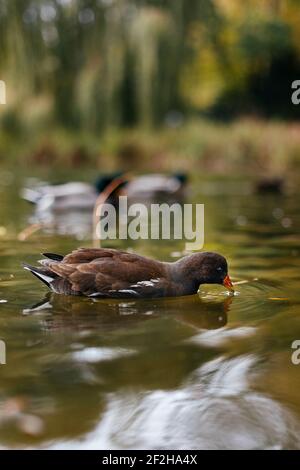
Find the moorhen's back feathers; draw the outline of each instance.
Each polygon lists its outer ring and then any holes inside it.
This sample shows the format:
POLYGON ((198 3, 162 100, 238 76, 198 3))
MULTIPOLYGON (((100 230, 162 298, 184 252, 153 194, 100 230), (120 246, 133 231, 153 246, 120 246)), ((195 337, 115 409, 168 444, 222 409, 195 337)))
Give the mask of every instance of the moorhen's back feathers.
POLYGON ((55 261, 62 261, 64 257, 63 255, 52 253, 42 253, 43 257, 44 255, 45 257, 55 261))
POLYGON ((206 252, 193 254, 172 263, 161 262, 124 251, 111 249, 90 249, 80 248, 65 256, 45 252, 46 259, 39 261, 43 268, 36 268, 27 264, 23 266, 29 270, 55 292, 76 295, 83 295, 97 297, 157 297, 187 295, 196 293, 201 283, 217 283, 222 284, 227 279, 228 288, 227 261, 219 254, 206 252))

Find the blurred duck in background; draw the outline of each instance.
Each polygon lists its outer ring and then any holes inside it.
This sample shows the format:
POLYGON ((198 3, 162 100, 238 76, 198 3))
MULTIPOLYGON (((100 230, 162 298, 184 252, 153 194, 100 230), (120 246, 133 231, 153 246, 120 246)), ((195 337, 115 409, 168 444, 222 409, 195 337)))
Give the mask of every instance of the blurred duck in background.
POLYGON ((142 175, 132 179, 120 189, 120 194, 127 195, 130 201, 137 202, 135 201, 152 202, 153 200, 160 201, 181 201, 184 196, 187 182, 187 175, 184 173, 175 173, 171 175, 155 174, 142 175))
MULTIPOLYGON (((101 197, 103 202, 111 203, 118 209, 118 196, 128 196, 128 203, 142 202, 148 204, 152 202, 183 202, 187 180, 187 175, 182 173, 175 173, 171 175, 157 174, 142 175, 133 177, 127 173, 116 172, 99 176, 94 185, 83 182, 70 182, 62 184, 51 184, 29 179, 21 192, 21 197, 27 201, 35 205, 35 210, 29 219, 30 227, 25 229, 25 237, 32 232, 31 227, 35 226, 33 231, 43 229, 50 233, 55 233, 63 235, 74 235, 79 239, 83 239, 91 235, 93 220, 93 210, 101 197)), ((25 239, 22 231, 19 239, 25 239)))
POLYGON ((35 210, 28 218, 28 226, 20 232, 18 236, 19 240, 24 241, 36 231, 41 230, 49 234, 53 234, 73 236, 79 240, 83 240, 91 237, 93 226, 93 210, 100 195, 104 195, 103 199, 107 202, 116 203, 115 195, 116 191, 106 192, 109 197, 105 196, 105 192, 109 187, 114 188, 118 188, 127 181, 120 171, 109 174, 99 176, 94 185, 82 182, 70 182, 62 184, 50 184, 45 182, 29 179, 26 185, 21 192, 21 197, 35 206, 35 210))
POLYGON ((31 203, 35 204, 38 211, 47 211, 60 212, 72 210, 92 210, 99 194, 105 192, 113 182, 117 183, 108 196, 108 202, 115 204, 117 203, 116 198, 120 195, 126 195, 130 199, 136 202, 140 200, 147 201, 172 198, 179 199, 183 198, 187 180, 187 175, 183 173, 176 173, 172 175, 156 174, 151 174, 132 177, 121 172, 116 172, 99 176, 94 185, 82 182, 70 182, 62 184, 51 184, 43 182, 29 180, 27 185, 21 190, 21 197, 31 203))
MULTIPOLYGON (((21 197, 27 201, 36 205, 36 210, 40 212, 46 211, 61 212, 72 210, 76 210, 80 211, 85 210, 92 211, 99 194, 103 192, 113 181, 121 177, 121 171, 109 174, 99 176, 94 185, 83 182, 69 182, 61 184, 51 184, 39 181, 29 179, 26 186, 21 190, 21 197)), ((121 184, 127 181, 122 180, 121 184)))
POLYGON ((256 192, 262 194, 283 194, 285 191, 285 183, 283 178, 281 177, 276 177, 268 176, 270 177, 266 177, 262 178, 256 182, 256 192))

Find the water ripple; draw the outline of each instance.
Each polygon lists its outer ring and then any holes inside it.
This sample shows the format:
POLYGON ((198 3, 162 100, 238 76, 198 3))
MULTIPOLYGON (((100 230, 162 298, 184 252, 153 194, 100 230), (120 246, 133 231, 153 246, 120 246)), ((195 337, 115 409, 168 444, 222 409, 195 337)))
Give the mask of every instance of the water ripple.
POLYGON ((196 371, 189 380, 176 390, 166 391, 160 390, 138 394, 118 393, 108 395, 108 405, 102 420, 95 430, 80 441, 71 441, 51 446, 51 448, 118 449, 268 449, 297 448, 300 444, 300 425, 290 411, 278 402, 268 396, 250 389, 251 378, 255 372, 257 357, 249 354, 230 359, 220 357, 207 363, 196 371))

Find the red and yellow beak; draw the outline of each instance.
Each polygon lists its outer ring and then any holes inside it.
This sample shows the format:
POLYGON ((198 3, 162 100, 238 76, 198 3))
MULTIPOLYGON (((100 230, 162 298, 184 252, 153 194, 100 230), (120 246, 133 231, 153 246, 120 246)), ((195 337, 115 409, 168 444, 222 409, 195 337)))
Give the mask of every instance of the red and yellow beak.
POLYGON ((226 287, 229 291, 233 292, 234 290, 233 285, 230 278, 228 274, 227 274, 223 281, 223 286, 226 287))

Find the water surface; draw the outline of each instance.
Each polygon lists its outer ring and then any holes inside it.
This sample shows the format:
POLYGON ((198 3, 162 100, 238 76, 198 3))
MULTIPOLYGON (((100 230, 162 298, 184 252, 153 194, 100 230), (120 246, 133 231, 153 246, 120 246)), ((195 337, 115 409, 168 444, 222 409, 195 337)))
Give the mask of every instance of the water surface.
MULTIPOLYGON (((231 276, 236 283, 237 295, 230 298, 221 286, 202 286, 199 294, 185 298, 135 301, 98 300, 49 294, 46 288, 21 268, 20 261, 35 262, 43 250, 64 253, 79 246, 87 246, 92 242, 67 235, 54 236, 50 231, 39 231, 23 242, 17 240, 17 235, 27 224, 33 208, 18 200, 18 187, 23 181, 2 170, 0 182, 0 339, 5 340, 7 351, 7 365, 0 365, 0 443, 3 448, 91 448, 95 449, 166 448, 184 449, 203 448, 215 449, 300 448, 300 365, 294 365, 291 360, 293 340, 300 339, 300 294, 299 287, 300 219, 298 207, 299 194, 262 196, 251 194, 251 183, 233 179, 193 181, 188 200, 205 204, 205 249, 218 251, 228 258, 231 276)), ((182 242, 124 242, 122 247, 131 248, 142 254, 166 260, 176 259, 185 247, 182 242)))

